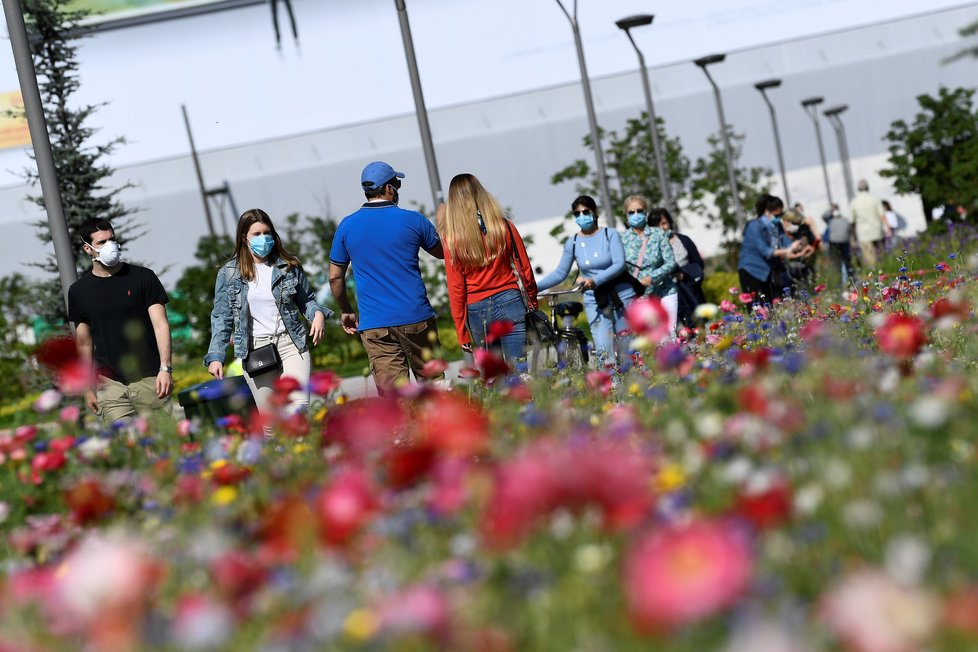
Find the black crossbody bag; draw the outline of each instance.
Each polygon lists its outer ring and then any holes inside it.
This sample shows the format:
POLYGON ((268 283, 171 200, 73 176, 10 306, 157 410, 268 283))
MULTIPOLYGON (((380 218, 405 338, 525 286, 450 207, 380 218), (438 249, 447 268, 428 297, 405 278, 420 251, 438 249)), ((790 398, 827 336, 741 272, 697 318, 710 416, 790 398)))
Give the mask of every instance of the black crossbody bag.
MULTIPOLYGON (((281 369, 282 363, 277 347, 274 341, 260 347, 252 348, 253 342, 253 337, 249 333, 249 352, 243 362, 243 370, 251 377, 264 374, 276 370, 281 369)), ((280 313, 276 319, 274 330, 276 330, 281 317, 280 313)))

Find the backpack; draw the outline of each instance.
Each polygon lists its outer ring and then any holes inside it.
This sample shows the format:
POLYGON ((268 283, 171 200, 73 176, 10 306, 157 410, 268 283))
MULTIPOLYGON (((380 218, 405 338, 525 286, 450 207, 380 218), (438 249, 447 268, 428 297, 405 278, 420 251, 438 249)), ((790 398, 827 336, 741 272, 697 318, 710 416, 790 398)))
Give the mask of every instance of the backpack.
POLYGON ((830 243, 839 244, 845 244, 849 242, 850 238, 850 225, 848 221, 840 215, 831 217, 828 221, 827 238, 830 243))

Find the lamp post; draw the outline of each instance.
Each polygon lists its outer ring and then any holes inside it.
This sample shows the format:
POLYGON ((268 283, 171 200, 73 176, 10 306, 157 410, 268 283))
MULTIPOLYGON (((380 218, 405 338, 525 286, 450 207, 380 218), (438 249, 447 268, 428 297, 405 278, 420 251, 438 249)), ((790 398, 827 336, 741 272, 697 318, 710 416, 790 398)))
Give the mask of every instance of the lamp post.
POLYGON ((775 109, 766 92, 769 89, 776 88, 780 86, 782 82, 780 79, 770 79, 755 84, 755 88, 760 92, 769 109, 778 159, 779 167, 783 185, 786 205, 791 206, 790 193, 787 181, 782 147, 776 115, 775 109))
POLYGON ((577 0, 574 0, 572 13, 568 12, 561 0, 555 0, 569 21, 573 32, 585 99, 592 143, 595 155, 602 202, 606 212, 608 225, 614 227, 616 222, 611 201, 608 181, 600 138, 596 120, 594 105, 585 61, 584 54, 577 17, 577 0))
POLYGON ((850 163, 850 159, 844 125, 841 120, 840 115, 848 109, 848 105, 840 105, 823 111, 823 113, 832 125, 836 133, 843 169, 843 174, 846 187, 847 198, 850 204, 854 196, 854 188, 850 163))
POLYGON ((26 29, 21 0, 3 0, 3 7, 30 133, 32 147, 38 171, 49 229, 54 249, 64 301, 66 306, 69 287, 77 280, 76 262, 64 213, 55 164, 26 29))
POLYGON ((436 209, 442 202, 443 198, 430 128, 417 65, 406 7, 405 0, 394 0, 398 12, 401 32, 414 98, 424 154, 433 202, 432 210, 436 209))
POLYGON ((717 108, 721 135, 724 146, 729 178, 729 182, 737 218, 739 225, 743 225, 745 221, 744 211, 740 200, 734 165, 733 151, 730 141, 719 88, 708 71, 708 66, 725 60, 725 54, 714 54, 694 60, 695 65, 702 69, 713 89, 717 108))
POLYGON ((665 166, 663 151, 658 131, 657 119, 654 107, 648 75, 644 57, 634 40, 630 32, 631 28, 648 25, 653 22, 654 16, 650 14, 644 14, 624 18, 616 21, 616 25, 624 31, 638 56, 639 64, 649 123, 650 136, 662 201, 671 210, 675 212, 676 207, 673 200, 665 166))
POLYGON ((833 201, 827 168, 824 149, 817 112, 817 105, 821 104, 825 99, 821 97, 812 97, 802 101, 801 103, 806 112, 810 115, 814 124, 820 160, 822 168, 827 200, 831 209, 833 201))

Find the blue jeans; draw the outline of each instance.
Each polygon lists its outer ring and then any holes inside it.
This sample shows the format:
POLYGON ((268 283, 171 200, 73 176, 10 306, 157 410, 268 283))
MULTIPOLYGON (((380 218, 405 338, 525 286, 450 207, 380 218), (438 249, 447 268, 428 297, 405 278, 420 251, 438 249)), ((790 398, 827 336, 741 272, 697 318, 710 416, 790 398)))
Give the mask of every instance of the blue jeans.
POLYGON ((628 306, 635 298, 633 294, 622 298, 624 309, 616 309, 609 307, 608 314, 602 313, 598 308, 591 292, 584 292, 584 299, 585 314, 588 320, 595 349, 598 368, 607 362, 624 363, 631 345, 632 336, 619 336, 618 333, 628 329, 628 324, 624 313, 628 306))
POLYGON ((480 348, 488 348, 485 341, 491 324, 500 321, 509 321, 513 323, 513 331, 494 343, 493 347, 501 347, 503 356, 508 362, 513 363, 525 356, 526 330, 525 317, 526 309, 519 291, 511 289, 502 291, 483 300, 467 305, 467 326, 474 345, 480 348))

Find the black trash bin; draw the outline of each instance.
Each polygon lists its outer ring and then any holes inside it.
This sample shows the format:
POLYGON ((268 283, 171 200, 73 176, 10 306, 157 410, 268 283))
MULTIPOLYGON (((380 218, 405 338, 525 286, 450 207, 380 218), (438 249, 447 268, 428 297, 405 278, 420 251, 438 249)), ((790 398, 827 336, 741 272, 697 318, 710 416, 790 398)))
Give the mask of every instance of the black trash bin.
POLYGON ((233 414, 248 418, 256 407, 252 394, 243 376, 233 376, 197 384, 178 393, 178 404, 184 408, 186 419, 197 417, 211 421, 233 414))

